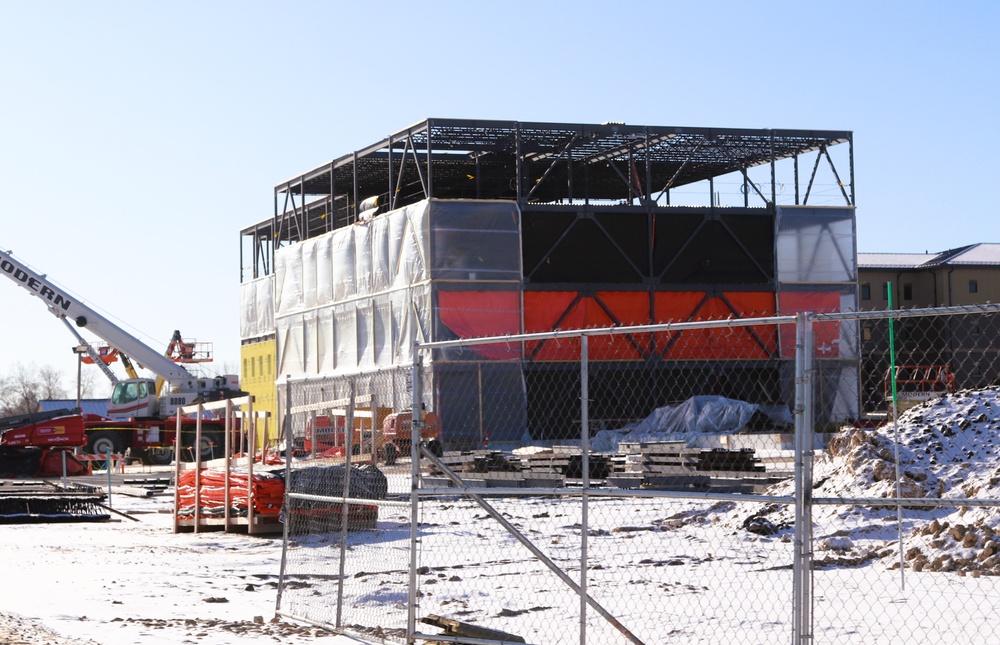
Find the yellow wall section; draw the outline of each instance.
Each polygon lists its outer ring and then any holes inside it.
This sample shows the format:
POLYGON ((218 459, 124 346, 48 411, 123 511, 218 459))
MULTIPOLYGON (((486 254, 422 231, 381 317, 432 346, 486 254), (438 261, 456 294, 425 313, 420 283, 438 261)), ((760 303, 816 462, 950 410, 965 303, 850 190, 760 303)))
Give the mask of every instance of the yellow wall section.
MULTIPOLYGON (((270 411, 268 426, 269 443, 275 443, 278 428, 276 390, 275 386, 276 344, 273 339, 255 343, 241 345, 241 364, 240 368, 241 388, 254 397, 254 411, 270 411)), ((258 448, 262 444, 263 425, 258 425, 258 448)))

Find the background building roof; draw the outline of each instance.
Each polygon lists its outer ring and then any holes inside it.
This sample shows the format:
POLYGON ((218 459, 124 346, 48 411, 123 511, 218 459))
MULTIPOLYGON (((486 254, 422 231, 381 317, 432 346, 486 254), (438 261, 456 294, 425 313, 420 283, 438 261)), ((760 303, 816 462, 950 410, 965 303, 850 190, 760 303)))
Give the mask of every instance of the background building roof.
POLYGON ((1000 265, 1000 243, 979 243, 937 253, 858 253, 858 268, 863 269, 927 269, 942 266, 951 266, 962 265, 967 266, 1000 265))
POLYGON ((900 253, 858 253, 858 267, 871 269, 876 268, 901 269, 914 269, 919 267, 937 256, 936 254, 900 253))
MULTIPOLYGON (((102 416, 107 416, 107 399, 82 399, 80 405, 83 414, 96 414, 102 416)), ((43 400, 39 402, 39 411, 46 412, 63 409, 67 409, 71 410, 77 407, 77 403, 76 399, 63 399, 61 400, 43 400)))

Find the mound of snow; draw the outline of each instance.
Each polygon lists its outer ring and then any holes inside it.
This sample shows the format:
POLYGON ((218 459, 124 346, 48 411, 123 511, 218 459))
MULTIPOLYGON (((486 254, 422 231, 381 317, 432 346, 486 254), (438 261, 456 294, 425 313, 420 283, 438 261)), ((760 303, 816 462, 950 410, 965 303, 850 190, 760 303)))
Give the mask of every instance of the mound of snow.
POLYGON ((895 474, 899 473, 902 497, 936 497, 952 499, 1000 498, 1000 388, 992 387, 978 390, 966 390, 928 401, 907 411, 894 423, 888 423, 873 431, 846 428, 833 438, 826 458, 817 460, 814 469, 815 497, 895 497, 895 474), (899 458, 898 469, 896 465, 897 442, 899 458))
MULTIPOLYGON (((898 477, 901 498, 938 498, 951 500, 1000 499, 1000 387, 964 390, 925 402, 905 412, 895 423, 888 423, 872 431, 845 426, 832 440, 829 449, 815 459, 813 498, 896 498, 898 477)), ((995 507, 954 505, 931 508, 904 507, 905 558, 914 570, 951 571, 1000 574, 1000 515, 995 507)), ((830 556, 818 560, 819 564, 857 564, 878 561, 888 566, 898 566, 896 508, 844 504, 813 506, 814 536, 831 551, 851 553, 840 559, 830 556)), ((755 510, 754 515, 768 518, 773 524, 787 527, 782 533, 790 533, 795 510, 789 506, 772 504, 755 510)), ((769 488, 768 495, 789 496, 794 493, 794 481, 789 480, 769 488)), ((746 523, 746 508, 741 515, 731 511, 723 522, 736 527, 746 523)))

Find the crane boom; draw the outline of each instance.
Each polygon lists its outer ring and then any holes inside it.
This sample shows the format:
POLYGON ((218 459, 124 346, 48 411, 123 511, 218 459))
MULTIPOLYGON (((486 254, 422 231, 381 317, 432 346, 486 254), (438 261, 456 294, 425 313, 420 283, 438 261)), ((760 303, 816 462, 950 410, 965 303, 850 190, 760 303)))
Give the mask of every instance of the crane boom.
POLYGON ((82 303, 48 281, 45 276, 37 273, 16 259, 10 253, 0 249, 0 272, 43 302, 53 315, 65 321, 72 321, 76 326, 85 328, 112 346, 131 357, 134 361, 169 382, 195 379, 186 369, 134 337, 88 306, 82 303))
POLYGON ((117 377, 103 360, 91 344, 85 340, 82 336, 66 318, 61 318, 62 321, 70 332, 76 337, 79 343, 78 347, 84 347, 91 360, 97 365, 108 378, 111 382, 115 386, 119 381, 117 377))

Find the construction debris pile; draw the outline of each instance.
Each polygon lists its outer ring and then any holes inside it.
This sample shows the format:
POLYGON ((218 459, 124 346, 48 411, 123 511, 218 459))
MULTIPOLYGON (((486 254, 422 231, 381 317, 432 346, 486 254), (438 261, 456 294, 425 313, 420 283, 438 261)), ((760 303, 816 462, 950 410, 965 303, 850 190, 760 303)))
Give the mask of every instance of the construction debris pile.
POLYGON ((0 481, 0 524, 52 523, 65 522, 88 522, 109 520, 110 516, 103 504, 106 498, 104 491, 85 485, 72 485, 64 486, 51 482, 13 481, 0 481))

